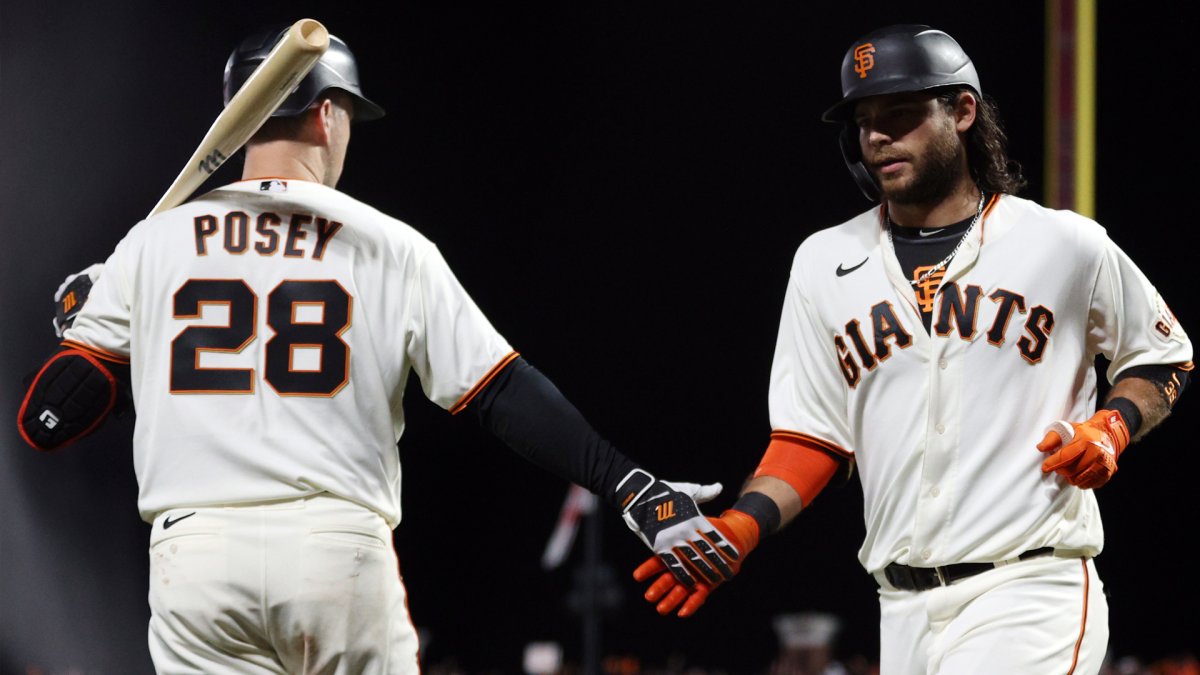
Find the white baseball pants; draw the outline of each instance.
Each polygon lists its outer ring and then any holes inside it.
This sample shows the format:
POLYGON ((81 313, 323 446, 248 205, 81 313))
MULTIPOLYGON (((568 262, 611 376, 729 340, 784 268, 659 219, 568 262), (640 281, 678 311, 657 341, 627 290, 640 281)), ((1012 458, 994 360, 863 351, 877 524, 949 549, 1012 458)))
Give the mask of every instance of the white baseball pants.
POLYGON ((325 493, 296 500, 244 506, 172 509, 154 520, 150 544, 149 647, 156 670, 160 674, 246 675, 311 674, 418 674, 418 638, 410 620, 390 529, 380 515, 368 509, 325 493))
POLYGON ((1090 559, 1047 556, 1018 562, 973 576, 947 586, 920 592, 900 591, 883 582, 880 591, 881 619, 881 644, 880 671, 882 675, 1017 675, 1092 675, 1100 671, 1108 644, 1108 608, 1101 582, 1090 559))

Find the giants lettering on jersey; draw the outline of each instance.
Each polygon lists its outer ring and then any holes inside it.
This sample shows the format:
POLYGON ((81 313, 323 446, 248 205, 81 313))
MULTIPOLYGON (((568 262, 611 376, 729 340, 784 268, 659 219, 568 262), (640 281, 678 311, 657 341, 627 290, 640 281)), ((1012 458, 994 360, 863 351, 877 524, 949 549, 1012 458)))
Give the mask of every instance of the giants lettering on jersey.
MULTIPOLYGON (((1013 291, 998 289, 985 296, 994 304, 989 306, 981 302, 985 295, 980 285, 968 285, 963 289, 956 282, 949 282, 940 289, 932 327, 937 336, 946 337, 953 334, 968 342, 973 341, 980 325, 987 325, 986 336, 988 345, 999 348, 1004 345, 1011 320, 1016 314, 1025 317, 1020 337, 1015 342, 1016 352, 1030 364, 1037 364, 1042 360, 1054 326, 1054 313, 1040 304, 1028 309, 1025 297, 1013 291)), ((890 357, 893 348, 906 349, 913 343, 912 333, 904 326, 891 303, 883 300, 870 308, 868 325, 864 325, 856 318, 845 323, 845 332, 833 337, 840 369, 848 385, 854 389, 864 376, 890 357)))
MULTIPOLYGON (((274 255, 282 249, 283 257, 300 258, 310 253, 313 260, 321 260, 329 243, 342 227, 341 223, 306 214, 290 214, 285 232, 282 217, 274 213, 264 211, 255 218, 253 250, 261 256, 274 255), (315 233, 315 241, 309 244, 307 237, 310 232, 315 233)), ((196 255, 203 256, 208 254, 209 239, 223 231, 223 237, 220 242, 229 254, 244 254, 250 246, 251 233, 250 228, 251 217, 243 211, 232 211, 220 217, 208 214, 194 217, 194 226, 196 255)))

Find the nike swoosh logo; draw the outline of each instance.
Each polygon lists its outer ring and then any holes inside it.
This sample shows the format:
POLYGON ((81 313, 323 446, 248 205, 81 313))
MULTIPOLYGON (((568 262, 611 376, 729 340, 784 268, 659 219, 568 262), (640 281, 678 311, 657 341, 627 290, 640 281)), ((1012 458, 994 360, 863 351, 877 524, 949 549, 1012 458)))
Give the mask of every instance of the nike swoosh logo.
POLYGON ((836 270, 836 275, 840 277, 844 276, 856 270, 865 264, 869 258, 869 256, 858 264, 848 268, 844 268, 840 263, 836 270))
POLYGON ((919 237, 926 237, 934 235, 941 232, 947 228, 937 228, 939 229, 929 230, 922 229, 918 231, 919 237))
POLYGON ((172 520, 171 516, 163 520, 163 528, 164 530, 169 528, 183 520, 195 515, 197 512, 193 512, 179 517, 172 520))

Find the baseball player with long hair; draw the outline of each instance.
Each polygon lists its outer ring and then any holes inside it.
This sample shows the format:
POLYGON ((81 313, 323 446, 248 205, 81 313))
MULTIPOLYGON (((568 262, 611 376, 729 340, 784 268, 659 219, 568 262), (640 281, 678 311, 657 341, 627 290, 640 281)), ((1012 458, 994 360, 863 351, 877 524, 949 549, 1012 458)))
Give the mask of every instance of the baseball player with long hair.
POLYGON ((842 151, 855 181, 877 206, 835 227, 816 232, 799 246, 787 285, 769 391, 771 442, 736 506, 712 520, 738 552, 721 576, 666 571, 654 556, 635 571, 660 613, 693 614, 716 585, 730 578, 759 540, 796 517, 836 475, 856 467, 863 488, 866 535, 858 558, 880 587, 882 673, 1096 673, 1101 667, 1108 640, 1106 600, 1093 561, 1105 544, 1095 492, 1114 476, 1123 451, 1163 421, 1187 382, 1193 356, 1191 343, 1157 290, 1096 222, 1070 211, 1049 209, 1015 195, 1025 181, 1008 157, 996 107, 985 95, 974 66, 953 37, 927 26, 901 25, 879 29, 853 42, 840 68, 843 97, 823 118, 840 126, 842 151), (1111 387, 1098 409, 1095 362, 1103 354, 1111 387))
MULTIPOLYGON (((137 414, 133 446, 140 514, 151 524, 149 650, 159 673, 417 673, 417 637, 409 618, 391 533, 401 519, 398 441, 406 422, 401 398, 410 373, 415 372, 428 399, 454 414, 465 413, 529 460, 600 495, 616 507, 641 539, 677 566, 671 551, 692 532, 703 529, 717 548, 731 548, 699 513, 696 503, 716 496, 721 486, 659 482, 600 436, 547 378, 514 351, 462 288, 435 245, 410 227, 337 190, 353 122, 379 119, 384 111, 361 93, 355 59, 345 43, 332 35, 330 49, 246 147, 243 179, 136 224, 107 260, 67 279, 55 295, 60 346, 36 374, 19 412, 19 431, 35 449, 56 450, 87 435, 116 410, 133 406, 137 414)), ((227 103, 283 34, 273 28, 245 39, 228 58, 224 86, 227 103)), ((721 566, 723 557, 712 548, 701 555, 721 566)))

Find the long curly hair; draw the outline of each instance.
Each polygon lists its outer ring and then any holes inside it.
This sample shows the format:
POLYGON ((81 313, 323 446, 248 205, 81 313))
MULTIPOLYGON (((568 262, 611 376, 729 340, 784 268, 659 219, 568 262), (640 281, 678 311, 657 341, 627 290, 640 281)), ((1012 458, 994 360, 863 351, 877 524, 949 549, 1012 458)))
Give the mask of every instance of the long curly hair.
MULTIPOLYGON (((1028 184, 1019 163, 1009 158, 1007 152, 1007 136, 1002 124, 998 108, 992 99, 975 95, 979 99, 975 122, 966 134, 966 139, 969 169, 974 180, 984 192, 1016 194, 1028 184)), ((964 91, 972 91, 966 87, 954 87, 941 92, 937 96, 938 100, 948 111, 952 110, 960 94, 964 91)))

